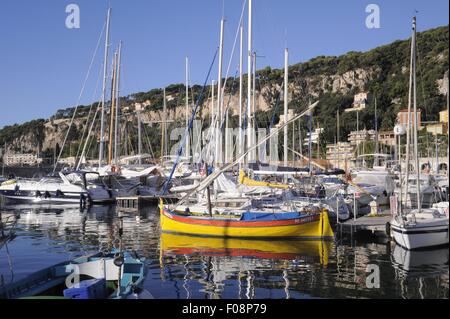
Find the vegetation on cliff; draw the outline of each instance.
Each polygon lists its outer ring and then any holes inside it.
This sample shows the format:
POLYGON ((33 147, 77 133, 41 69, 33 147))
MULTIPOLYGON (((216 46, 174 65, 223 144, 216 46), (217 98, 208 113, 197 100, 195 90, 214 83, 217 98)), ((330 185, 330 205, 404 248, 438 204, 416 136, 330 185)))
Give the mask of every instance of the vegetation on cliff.
MULTIPOLYGON (((377 100, 378 127, 382 130, 392 129, 395 123, 397 112, 407 106, 410 52, 410 40, 403 40, 379 47, 367 52, 350 52, 339 57, 319 56, 307 62, 290 66, 290 108, 299 111, 303 110, 309 101, 321 101, 314 113, 314 127, 320 126, 324 128, 321 140, 322 145, 334 142, 336 136, 337 118, 336 113, 340 112, 340 139, 345 140, 347 135, 356 128, 356 113, 344 113, 344 110, 352 105, 354 94, 364 91, 371 92, 371 99, 367 108, 359 113, 360 128, 374 129, 375 125, 375 96, 377 100)), ((423 111, 422 121, 436 121, 441 110, 445 108, 446 98, 439 86, 448 69, 449 45, 449 34, 448 25, 418 33, 418 52, 417 97, 418 105, 423 111)), ((284 74, 283 70, 268 68, 257 71, 257 92, 262 96, 267 107, 265 111, 259 110, 255 116, 259 127, 268 127, 273 117, 276 124, 282 111, 282 93, 279 97, 284 74)), ((0 130, 0 144, 11 144, 27 134, 33 137, 34 147, 38 148, 46 137, 44 133, 45 120, 38 120, 19 125, 8 126, 0 130)), ((145 103, 145 112, 161 110, 163 106, 163 89, 154 89, 147 92, 140 92, 121 98, 121 106, 133 113, 135 103, 145 103)), ((167 103, 168 108, 184 107, 185 89, 184 84, 176 84, 166 87, 167 103)), ((155 126, 147 128, 151 132, 148 147, 153 149, 159 156, 160 143, 159 128, 155 126)), ((58 111, 50 120, 69 119, 73 114, 74 108, 58 111)), ((226 94, 238 96, 238 87, 231 77, 227 82, 226 94)), ((86 117, 91 107, 96 108, 97 103, 91 106, 80 106, 76 117, 86 117)), ((136 128, 136 121, 130 124, 128 139, 132 145, 136 143, 136 134, 131 132, 136 128)), ((201 90, 201 86, 195 85, 192 90, 192 97, 196 100, 201 90)), ((80 132, 75 132, 69 136, 75 143, 79 143, 80 132)), ((303 120, 302 129, 306 134, 307 123, 303 120)), ((230 123, 237 123, 237 117, 235 113, 230 123)))

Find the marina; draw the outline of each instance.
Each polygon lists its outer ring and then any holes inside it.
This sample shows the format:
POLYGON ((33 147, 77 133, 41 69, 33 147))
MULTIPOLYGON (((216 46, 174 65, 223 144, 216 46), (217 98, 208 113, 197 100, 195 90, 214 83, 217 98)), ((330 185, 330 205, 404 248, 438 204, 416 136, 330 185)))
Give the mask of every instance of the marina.
MULTIPOLYGON (((363 238, 337 237, 337 242, 297 241, 248 241, 236 239, 218 239, 160 234, 158 209, 153 207, 136 214, 126 214, 123 219, 124 228, 123 242, 125 250, 134 250, 143 258, 148 271, 143 287, 157 299, 204 299, 221 298, 225 299, 302 298, 448 298, 448 248, 441 248, 424 251, 407 251, 394 243, 363 238), (368 264, 380 266, 380 290, 366 287, 367 269, 368 264)), ((3 218, 18 210, 20 214, 15 231, 15 238, 0 249, 0 272, 4 284, 19 280, 39 270, 70 259, 94 253, 108 246, 117 235, 118 216, 114 207, 94 207, 83 212, 76 209, 2 208, 3 218)))
MULTIPOLYGON (((128 50, 136 47, 134 34, 118 32, 123 26, 122 10, 113 11, 111 2, 99 21, 104 21, 75 107, 57 111, 50 119, 0 128, 2 168, 0 179, 0 299, 379 299, 449 299, 449 281, 449 123, 448 40, 448 25, 418 32, 422 17, 417 14, 397 27, 411 32, 408 38, 364 52, 351 51, 342 56, 320 56, 298 64, 290 64, 297 51, 290 48, 286 28, 284 48, 272 37, 271 46, 277 47, 281 69, 262 68, 260 23, 275 22, 261 14, 266 5, 259 1, 243 0, 236 5, 222 4, 222 17, 213 16, 215 41, 206 40, 208 47, 199 59, 187 56, 182 59, 183 82, 140 93, 125 92, 139 79, 133 55, 128 50), (81 105, 88 86, 95 89, 88 106, 81 105), (91 77, 96 71, 98 78, 94 86, 91 77)), ((159 53, 152 48, 151 64, 159 53)))

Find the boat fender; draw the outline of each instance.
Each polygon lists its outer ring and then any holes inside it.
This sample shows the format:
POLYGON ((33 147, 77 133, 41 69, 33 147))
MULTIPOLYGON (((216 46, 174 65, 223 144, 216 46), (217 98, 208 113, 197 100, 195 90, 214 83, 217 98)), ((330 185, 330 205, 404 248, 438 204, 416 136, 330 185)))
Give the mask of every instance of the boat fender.
POLYGON ((90 195, 89 193, 87 196, 87 203, 88 201, 89 205, 93 205, 93 201, 91 196, 90 195))
POLYGON ((391 235, 391 226, 390 222, 387 222, 385 228, 386 226, 386 234, 388 238, 389 238, 393 237, 391 235))
POLYGON ((64 197, 64 193, 60 190, 58 189, 56 192, 56 197, 64 197))
POLYGON ((47 199, 51 197, 50 193, 47 191, 44 193, 44 198, 47 199))
POLYGON ((35 196, 36 198, 40 197, 38 198, 42 197, 42 195, 40 191, 36 191, 35 196))
POLYGON ((80 208, 82 208, 86 207, 87 202, 86 198, 84 194, 80 194, 80 208))
POLYGON ((188 214, 190 214, 191 213, 189 207, 186 207, 185 209, 185 213, 188 214))
POLYGON ((14 189, 14 192, 17 193, 20 189, 19 185, 16 185, 14 189))
POLYGON ((114 258, 113 262, 115 266, 120 267, 124 264, 124 260, 123 256, 119 253, 120 254, 116 254, 114 258))

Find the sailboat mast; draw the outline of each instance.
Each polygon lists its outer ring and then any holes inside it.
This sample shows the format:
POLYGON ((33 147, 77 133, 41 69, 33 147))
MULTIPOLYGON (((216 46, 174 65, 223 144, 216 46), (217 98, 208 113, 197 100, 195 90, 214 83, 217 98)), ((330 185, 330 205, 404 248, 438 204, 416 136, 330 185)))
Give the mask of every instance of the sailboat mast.
POLYGON ((120 81, 121 63, 121 59, 122 43, 120 40, 118 51, 117 65, 116 86, 116 102, 115 123, 115 130, 114 145, 114 161, 117 166, 118 163, 118 155, 119 133, 119 127, 120 105, 120 81))
MULTIPOLYGON (((243 112, 243 26, 241 23, 240 30, 240 52, 239 73, 239 145, 239 149, 238 154, 241 154, 243 151, 243 116, 242 118, 243 112)), ((239 169, 241 169, 241 162, 239 162, 239 169)))
POLYGON ((4 142, 4 146, 2 158, 2 176, 4 176, 5 166, 6 149, 6 142, 4 142))
MULTIPOLYGON (((414 16, 413 21, 413 31, 411 43, 410 73, 409 93, 408 98, 408 116, 407 131, 406 152, 406 156, 405 189, 405 193, 408 199, 409 174, 410 166, 410 154, 411 132, 411 112, 412 100, 413 80, 413 76, 414 68, 413 70, 414 59, 415 49, 414 51, 415 41, 415 33, 416 19, 414 16)), ((412 206, 412 201, 411 204, 412 206)))
POLYGON ((413 28, 413 45, 414 43, 413 50, 414 54, 413 55, 413 84, 414 88, 413 95, 414 117, 414 146, 415 158, 416 174, 417 172, 416 179, 416 186, 417 206, 420 213, 421 209, 420 186, 420 170, 419 161, 418 138, 418 119, 417 106, 416 71, 416 28, 417 30, 416 23, 416 17, 414 17, 413 28))
POLYGON ((161 144, 161 152, 160 150, 161 158, 161 163, 163 163, 163 159, 166 154, 165 154, 166 134, 166 124, 167 120, 166 111, 166 90, 164 87, 163 92, 163 113, 161 127, 161 137, 162 135, 161 144))
POLYGON ((108 147, 108 165, 112 165, 113 149, 114 117, 115 110, 116 92, 116 80, 117 60, 117 56, 118 56, 117 52, 114 53, 113 62, 112 72, 111 93, 110 118, 109 136, 108 147))
MULTIPOLYGON (((186 118, 186 128, 189 124, 189 59, 190 58, 186 57, 185 64, 185 72, 186 80, 185 78, 186 96, 185 116, 186 118)), ((185 155, 188 159, 190 156, 190 130, 188 130, 188 133, 186 137, 186 147, 185 155)))
MULTIPOLYGON (((450 134, 450 127, 448 122, 449 106, 449 70, 447 70, 447 135, 449 138, 450 134)), ((449 159, 450 153, 450 143, 447 143, 447 160, 449 159)), ((447 170, 448 172, 448 168, 447 166, 447 170)))
MULTIPOLYGON (((252 144, 253 146, 256 142, 256 132, 257 128, 256 121, 256 115, 255 117, 257 105, 256 100, 256 62, 257 64, 256 58, 257 60, 256 52, 253 52, 252 57, 252 101, 251 106, 252 104, 252 125, 251 138, 252 144)), ((252 150, 251 154, 251 158, 255 161, 256 161, 256 152, 252 150)))
MULTIPOLYGON (((248 47, 247 60, 248 58, 247 65, 248 74, 247 89, 247 147, 249 150, 252 146, 252 138, 251 140, 252 132, 252 110, 251 105, 252 83, 252 51, 252 0, 249 0, 248 7, 248 47)), ((248 164, 253 160, 249 152, 247 159, 248 164)))
POLYGON ((222 96, 222 79, 223 57, 224 31, 224 26, 225 22, 224 18, 221 19, 220 34, 219 59, 218 81, 217 88, 217 120, 218 118, 217 125, 216 143, 215 162, 217 168, 222 162, 222 136, 221 125, 223 117, 222 102, 223 97, 222 96))
MULTIPOLYGON (((303 154, 303 142, 301 128, 301 119, 299 119, 298 123, 299 139, 299 152, 302 156, 303 154)), ((300 162, 302 159, 303 158, 300 158, 300 162)))
POLYGON ((357 117, 356 128, 357 133, 356 134, 356 138, 357 154, 357 161, 358 161, 360 153, 359 143, 360 141, 359 123, 359 111, 356 112, 357 117))
POLYGON ((312 112, 311 111, 309 118, 308 126, 309 132, 308 152, 308 162, 309 174, 312 175, 312 135, 313 116, 312 112))
MULTIPOLYGON (((284 61, 284 121, 287 122, 288 120, 288 69, 289 53, 288 48, 285 48, 284 61)), ((288 161, 288 128, 289 127, 285 126, 284 131, 284 166, 287 167, 288 161)))
POLYGON ((295 146, 295 121, 292 125, 292 145, 291 143, 292 147, 292 162, 295 166, 295 158, 296 156, 295 151, 296 153, 295 146))
POLYGON ((139 157, 138 162, 140 166, 142 163, 142 156, 141 158, 142 152, 142 141, 141 122, 141 108, 139 107, 136 111, 138 126, 138 153, 139 157))
POLYGON ((341 151, 340 144, 340 115, 339 110, 338 108, 337 115, 337 143, 336 145, 338 150, 337 153, 337 165, 339 169, 340 167, 340 149, 341 151))
POLYGON ((214 123, 215 117, 216 119, 215 100, 215 80, 212 80, 211 85, 211 125, 210 123, 211 129, 214 123))
POLYGON ((99 154, 99 160, 98 164, 100 168, 103 160, 104 144, 104 117, 105 109, 106 93, 107 71, 108 73, 107 65, 108 57, 109 39, 110 25, 111 13, 112 9, 109 7, 107 15, 105 45, 104 59, 103 82, 102 96, 101 119, 100 137, 99 154))
POLYGON ((379 165, 379 160, 378 155, 379 151, 378 134, 378 128, 377 109, 377 99, 376 94, 374 98, 375 116, 375 121, 374 125, 375 129, 375 161, 374 165, 377 166, 379 165))

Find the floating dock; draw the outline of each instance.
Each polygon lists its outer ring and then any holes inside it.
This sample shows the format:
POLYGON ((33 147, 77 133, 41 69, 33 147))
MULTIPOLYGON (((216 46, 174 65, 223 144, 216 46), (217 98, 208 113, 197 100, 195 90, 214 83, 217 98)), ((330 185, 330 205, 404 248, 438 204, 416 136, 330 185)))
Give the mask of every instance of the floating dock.
POLYGON ((373 216, 375 217, 368 216, 364 216, 356 219, 351 219, 337 225, 343 232, 355 233, 359 231, 369 231, 376 235, 388 236, 387 231, 387 224, 392 220, 392 215, 388 214, 382 214, 384 215, 373 216))
POLYGON ((138 210, 138 209, 159 203, 159 199, 162 198, 165 203, 173 203, 177 202, 179 198, 177 196, 171 195, 158 196, 140 196, 118 197, 116 199, 117 205, 120 209, 129 210, 138 210))

